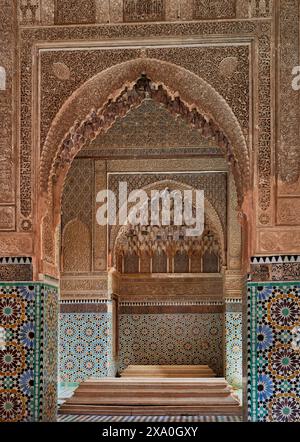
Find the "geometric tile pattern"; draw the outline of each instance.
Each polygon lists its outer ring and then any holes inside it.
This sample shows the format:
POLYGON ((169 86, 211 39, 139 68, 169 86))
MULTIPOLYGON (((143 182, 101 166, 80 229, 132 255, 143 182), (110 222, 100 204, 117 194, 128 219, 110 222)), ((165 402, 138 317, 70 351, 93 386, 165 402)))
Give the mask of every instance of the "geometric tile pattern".
POLYGON ((57 357, 58 353, 58 301, 57 290, 50 286, 44 285, 41 289, 41 294, 43 301, 42 305, 43 311, 41 317, 42 335, 42 339, 40 347, 40 356, 43 360, 43 379, 42 422, 56 421, 57 395, 57 391, 58 361, 57 357))
POLYGON ((239 416, 199 416, 195 415, 189 416, 106 416, 84 415, 58 415, 58 422, 159 422, 171 422, 175 423, 180 422, 184 423, 197 422, 242 422, 242 418, 239 416))
POLYGON ((225 314, 225 373, 226 379, 229 384, 236 388, 242 388, 242 374, 243 360, 242 356, 243 352, 242 345, 242 312, 236 312, 226 311, 225 314))
POLYGON ((0 349, 0 421, 36 421, 40 420, 51 421, 56 419, 56 363, 57 341, 56 337, 57 331, 57 288, 40 283, 0 283, 0 325, 4 330, 4 344, 0 349), (49 357, 51 350, 53 358, 49 357))
POLYGON ((102 377, 109 376, 112 368, 112 344, 111 331, 112 317, 111 313, 60 313, 59 350, 59 382, 79 383, 90 377, 102 377))
POLYGON ((289 283, 248 283, 248 410, 250 420, 262 422, 278 421, 283 422, 300 422, 300 351, 292 345, 295 332, 300 324, 300 285, 298 281, 289 283))
POLYGON ((223 375, 223 313, 204 313, 200 314, 135 314, 137 315, 122 314, 119 316, 120 326, 119 332, 120 340, 120 370, 130 364, 148 364, 152 365, 163 364, 207 364, 219 375, 223 375))

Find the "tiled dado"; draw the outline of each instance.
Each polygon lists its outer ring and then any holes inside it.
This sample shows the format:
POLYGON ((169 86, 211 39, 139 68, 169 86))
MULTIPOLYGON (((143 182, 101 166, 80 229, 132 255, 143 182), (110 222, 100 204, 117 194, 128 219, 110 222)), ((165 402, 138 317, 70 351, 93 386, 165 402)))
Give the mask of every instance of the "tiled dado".
POLYGON ((222 303, 197 305, 174 303, 137 303, 124 302, 120 306, 119 326, 120 346, 120 369, 130 364, 209 364, 219 375, 223 375, 223 320, 224 316, 222 303))
POLYGON ((105 300, 101 301, 86 301, 85 302, 73 301, 61 302, 60 306, 59 357, 59 381, 63 383, 79 383, 92 376, 96 377, 115 376, 115 362, 113 356, 113 322, 112 311, 110 307, 111 301, 105 300))
POLYGON ((54 421, 56 417, 57 391, 57 367, 58 291, 57 287, 42 283, 0 283, 0 323, 3 338, 0 349, 0 421, 54 421))
POLYGON ((300 422, 300 349, 298 344, 299 340, 300 310, 300 282, 288 281, 290 282, 248 282, 248 416, 251 421, 268 422, 272 421, 289 422, 300 422))

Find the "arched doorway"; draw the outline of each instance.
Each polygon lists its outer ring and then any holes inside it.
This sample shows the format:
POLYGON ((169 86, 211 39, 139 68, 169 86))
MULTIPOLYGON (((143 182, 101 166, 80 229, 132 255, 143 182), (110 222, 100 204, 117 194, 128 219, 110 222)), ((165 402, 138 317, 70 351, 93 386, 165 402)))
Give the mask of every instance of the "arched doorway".
MULTIPOLYGON (((83 151, 87 143, 95 139, 102 133, 106 133, 116 122, 117 118, 123 118, 132 110, 140 107, 145 100, 151 100, 166 108, 175 117, 179 116, 187 125, 200 132, 204 138, 213 140, 230 162, 232 173, 228 171, 228 185, 232 187, 230 195, 241 212, 244 198, 250 186, 249 157, 245 141, 236 119, 226 102, 206 83, 194 75, 176 66, 154 60, 138 59, 120 66, 115 67, 93 78, 71 97, 61 110, 55 119, 47 137, 41 163, 41 204, 44 209, 41 213, 40 272, 59 278, 60 276, 58 245, 54 240, 54 232, 60 223, 61 199, 65 179, 76 155, 83 151), (109 95, 103 91, 103 81, 113 77, 113 83, 117 82, 109 95), (78 110, 78 118, 75 122, 70 120, 76 103, 84 104, 78 110), (192 91, 186 87, 193 82, 192 91), (92 106, 96 96, 97 106, 92 106), (168 75, 166 79, 166 68, 168 68, 168 75), (52 149, 58 145, 56 152, 52 149), (117 72, 116 78, 111 76, 117 72), (65 135, 60 138, 60 133, 65 135)), ((242 253, 240 249, 238 256, 231 256, 231 268, 224 270, 225 285, 224 290, 228 295, 228 299, 235 299, 237 294, 241 297, 242 285, 242 253), (232 291, 233 281, 235 286, 232 291)), ((108 260, 99 266, 103 270, 94 279, 102 282, 94 290, 108 297, 115 291, 110 288, 108 273, 112 264, 108 252, 108 260)), ((85 230, 80 223, 73 220, 63 231, 64 242, 71 234, 76 236, 85 230)), ((106 375, 116 370, 114 365, 117 352, 111 341, 111 359, 106 362, 106 375)), ((114 301, 106 312, 112 315, 107 324, 107 330, 113 330, 114 301)), ((224 316, 229 318, 229 313, 241 313, 228 311, 224 316)), ((233 214, 236 209, 231 207, 233 220, 233 214)), ((175 271, 177 265, 174 261, 173 267, 175 271)), ((247 253, 245 244, 243 253, 247 253)), ((114 278, 111 287, 116 282, 114 278)), ((94 362, 90 361, 90 367, 94 362)))

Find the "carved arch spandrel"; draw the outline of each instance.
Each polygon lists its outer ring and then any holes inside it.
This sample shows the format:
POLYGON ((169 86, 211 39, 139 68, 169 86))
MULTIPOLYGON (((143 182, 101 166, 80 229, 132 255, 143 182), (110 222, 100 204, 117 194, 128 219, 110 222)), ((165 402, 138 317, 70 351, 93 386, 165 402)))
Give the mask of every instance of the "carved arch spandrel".
MULTIPOLYGON (((176 105, 180 102, 183 113, 196 111, 205 121, 213 132, 225 137, 225 144, 230 146, 232 150, 227 153, 233 167, 240 200, 250 186, 250 163, 247 145, 240 126, 231 109, 223 97, 216 92, 214 88, 195 74, 183 68, 173 64, 154 59, 141 58, 122 63, 114 66, 98 74, 89 80, 69 97, 53 121, 45 142, 42 155, 40 174, 41 193, 46 195, 54 190, 55 204, 62 190, 64 180, 72 159, 89 138, 89 134, 91 123, 96 113, 102 121, 101 111, 105 111, 106 115, 119 105, 118 98, 138 81, 144 72, 152 82, 162 86, 168 97, 176 105), (82 134, 82 130, 78 132, 79 127, 83 129, 87 139, 78 139, 79 145, 69 152, 60 168, 59 173, 55 176, 55 168, 61 157, 63 143, 69 140, 74 131, 79 138, 82 134), (73 121, 75 113, 77 121, 73 121), (110 108, 106 107, 109 102, 110 108), (52 183, 51 174, 54 179, 52 183), (109 89, 105 86, 109 84, 109 89)), ((122 116, 122 109, 115 109, 111 123, 112 125, 116 116, 122 116)))

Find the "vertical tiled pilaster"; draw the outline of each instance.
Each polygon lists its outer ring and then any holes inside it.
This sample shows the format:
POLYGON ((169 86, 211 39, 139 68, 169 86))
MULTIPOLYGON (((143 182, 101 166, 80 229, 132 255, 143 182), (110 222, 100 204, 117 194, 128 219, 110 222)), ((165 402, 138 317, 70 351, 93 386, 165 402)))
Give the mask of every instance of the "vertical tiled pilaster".
POLYGON ((242 300, 229 300, 225 304, 224 322, 225 332, 225 341, 224 345, 225 355, 225 376, 230 385, 238 389, 242 389, 242 369, 243 365, 242 356, 242 300))
POLYGON ((4 283, 0 283, 0 326, 4 328, 4 341, 0 351, 0 421, 51 421, 56 419, 57 351, 57 304, 58 292, 57 288, 43 283, 4 283))
POLYGON ((248 416, 250 421, 269 422, 273 421, 288 422, 300 422, 300 350, 297 346, 297 332, 300 322, 300 281, 298 257, 291 257, 277 257, 259 258, 252 262, 252 282, 248 282, 248 416), (259 281, 259 275, 263 275, 263 281, 259 281))

